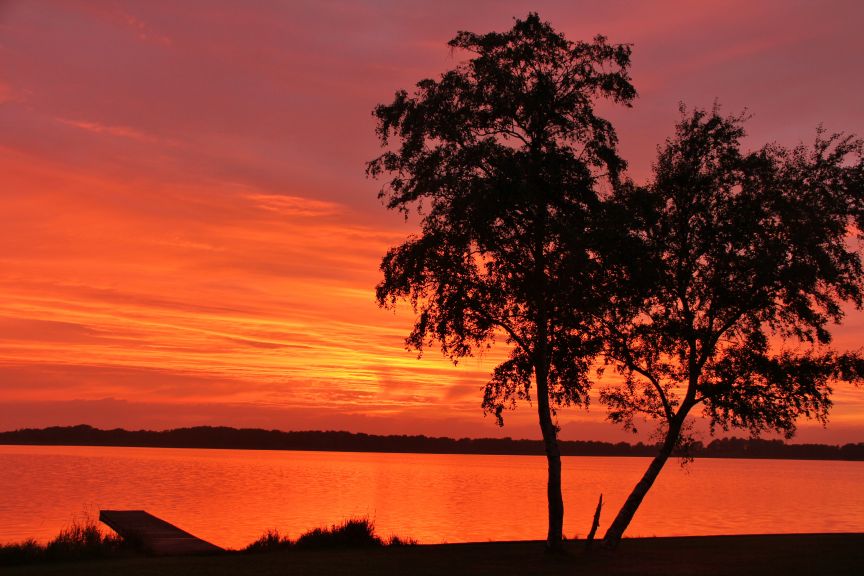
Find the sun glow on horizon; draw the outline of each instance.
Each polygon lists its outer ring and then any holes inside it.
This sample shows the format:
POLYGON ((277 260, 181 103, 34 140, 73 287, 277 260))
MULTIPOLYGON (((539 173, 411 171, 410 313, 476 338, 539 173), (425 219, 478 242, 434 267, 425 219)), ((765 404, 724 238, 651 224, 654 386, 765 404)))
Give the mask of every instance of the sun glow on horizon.
MULTIPOLYGON (((506 344, 455 366, 434 349, 422 356, 403 347, 414 317, 406 305, 395 313, 377 308, 374 296, 381 256, 415 229, 415 222, 385 210, 376 198, 379 183, 364 178, 364 164, 379 152, 370 110, 398 90, 454 65, 446 43, 458 29, 500 30, 533 7, 517 2, 502 10, 444 2, 408 8, 397 2, 358 3, 337 14, 324 3, 253 7, 218 1, 199 8, 123 1, 108 5, 12 3, 0 7, 0 53, 5 73, 0 88, 0 405, 4 428, 85 422, 103 426, 156 427, 208 424, 479 436, 537 436, 534 407, 526 403, 499 429, 481 411, 482 389, 495 365, 506 353, 506 344)), ((774 22, 764 6, 737 5, 749 18, 733 19, 717 7, 659 10, 640 6, 626 12, 597 4, 583 11, 541 1, 540 12, 573 39, 604 33, 616 41, 634 42, 634 82, 642 94, 633 111, 615 112, 623 152, 637 177, 645 173, 656 146, 671 130, 677 100, 703 106, 718 98, 732 109, 748 104, 757 114, 752 127, 756 140, 807 138, 816 124, 864 134, 864 115, 856 99, 863 81, 845 73, 849 65, 836 46, 858 32, 850 21, 809 6, 790 9, 788 23, 774 22), (781 102, 763 88, 784 79, 787 89, 781 102)), ((838 389, 833 420, 838 439, 860 438, 864 431, 864 393, 838 389)), ((566 437, 627 438, 603 420, 603 410, 594 403, 590 411, 566 410, 560 414, 566 437)), ((854 346, 864 335, 864 315, 855 311, 837 341, 854 346)))

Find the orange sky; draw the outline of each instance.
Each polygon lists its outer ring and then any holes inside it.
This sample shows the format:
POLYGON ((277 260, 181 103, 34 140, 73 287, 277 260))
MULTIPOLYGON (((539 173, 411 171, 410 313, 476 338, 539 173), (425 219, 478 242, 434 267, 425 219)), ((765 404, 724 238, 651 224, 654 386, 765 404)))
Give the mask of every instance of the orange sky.
MULTIPOLYGON (((707 107, 717 98, 729 112, 749 107, 751 141, 791 144, 812 138, 816 126, 864 133, 862 65, 864 6, 857 2, 725 2, 714 7, 683 2, 304 2, 32 2, 0 1, 0 429, 61 424, 162 428, 205 423, 294 429, 323 428, 385 433, 537 437, 534 410, 524 405, 499 429, 480 412, 481 389, 501 350, 453 366, 431 351, 420 361, 401 344, 413 320, 407 310, 397 314, 377 309, 373 291, 382 254, 414 229, 412 223, 384 210, 376 198, 378 184, 364 178, 364 163, 378 153, 370 110, 398 90, 455 65, 446 43, 458 30, 502 30, 533 9, 573 40, 605 33, 612 41, 634 43, 633 78, 640 95, 633 110, 611 110, 634 178, 646 176, 656 145, 671 132, 679 101, 707 107)), ((837 442, 864 441, 864 390, 839 389, 830 429, 803 428, 801 440, 837 442)), ((568 409, 561 414, 564 438, 627 438, 604 420, 602 406, 587 413, 568 409)), ((864 313, 852 312, 838 335, 839 346, 858 347, 864 330, 864 313)))

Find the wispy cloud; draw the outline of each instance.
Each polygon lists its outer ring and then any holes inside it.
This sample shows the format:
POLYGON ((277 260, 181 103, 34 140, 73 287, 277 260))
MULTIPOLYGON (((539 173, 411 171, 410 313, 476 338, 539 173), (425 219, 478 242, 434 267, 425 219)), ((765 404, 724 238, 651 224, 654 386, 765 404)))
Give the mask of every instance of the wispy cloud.
POLYGON ((56 118, 56 121, 64 125, 73 127, 91 133, 106 135, 119 138, 124 138, 150 144, 165 144, 173 146, 179 145, 177 141, 161 138, 137 129, 128 126, 112 125, 108 125, 93 121, 63 118, 56 118))
POLYGON ((287 216, 333 216, 345 211, 345 207, 336 203, 295 196, 276 194, 248 194, 247 198, 257 207, 287 216))
MULTIPOLYGON (((864 132, 863 76, 853 74, 864 46, 859 30, 864 4, 838 2, 830 11, 815 3, 739 2, 717 6, 672 0, 621 9, 619 3, 499 3, 359 1, 335 7, 329 2, 249 3, 215 0, 189 7, 185 2, 8 2, 3 14, 0 153, 0 386, 4 403, 15 403, 15 425, 81 422, 162 427, 192 423, 347 428, 378 432, 537 435, 531 408, 513 413, 502 431, 480 416, 481 389, 504 349, 454 365, 432 350, 420 360, 402 344, 412 322, 411 313, 378 310, 373 297, 383 253, 416 229, 416 223, 384 210, 375 195, 380 184, 364 178, 363 164, 380 152, 369 110, 421 78, 435 76, 461 58, 445 46, 456 30, 500 30, 533 9, 573 39, 606 33, 612 41, 634 43, 633 75, 641 96, 633 109, 612 111, 623 149, 637 179, 649 169, 657 143, 671 131, 678 101, 710 106, 715 97, 735 111, 745 104, 756 114, 752 131, 764 140, 807 137, 797 130, 823 121, 828 128, 864 132)), ((837 421, 851 429, 864 430, 864 407, 853 393, 839 392, 837 421)), ((597 436, 604 411, 562 410, 566 433, 578 436, 580 423, 597 436)), ((856 345, 864 317, 854 311, 836 341, 856 345)))
POLYGON ((133 13, 134 6, 126 6, 118 2, 104 3, 96 3, 89 2, 76 4, 78 9, 110 24, 131 32, 140 41, 167 47, 173 46, 173 39, 166 34, 158 30, 150 23, 133 13))

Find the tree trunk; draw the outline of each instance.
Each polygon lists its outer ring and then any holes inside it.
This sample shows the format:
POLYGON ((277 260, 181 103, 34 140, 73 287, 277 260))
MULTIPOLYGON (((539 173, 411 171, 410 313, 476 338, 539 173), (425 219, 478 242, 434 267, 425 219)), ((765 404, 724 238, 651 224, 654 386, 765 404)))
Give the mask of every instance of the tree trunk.
POLYGON ((549 370, 550 366, 549 351, 550 330, 547 303, 547 290, 548 282, 546 264, 547 223, 549 207, 546 189, 537 166, 543 164, 538 161, 541 147, 539 136, 534 135, 531 142, 531 157, 534 164, 529 173, 529 180, 535 189, 535 204, 537 220, 533 234, 534 282, 534 294, 536 304, 534 362, 538 414, 547 460, 547 471, 548 527, 546 545, 547 552, 554 553, 562 552, 563 546, 563 522, 564 510, 561 483, 561 464, 560 449, 557 436, 558 429, 552 417, 549 393, 549 370))
POLYGON ((552 418, 549 402, 547 374, 544 366, 536 370, 538 405, 538 412, 547 460, 548 475, 547 479, 548 519, 548 526, 546 546, 548 552, 557 553, 563 549, 563 522, 564 510, 561 481, 561 464, 560 449, 557 436, 558 431, 552 418))
POLYGON ((636 485, 621 508, 604 536, 603 545, 613 549, 619 544, 624 532, 632 520, 638 508, 671 454, 677 442, 683 422, 683 418, 674 421, 667 432, 663 445, 640 480, 636 485))

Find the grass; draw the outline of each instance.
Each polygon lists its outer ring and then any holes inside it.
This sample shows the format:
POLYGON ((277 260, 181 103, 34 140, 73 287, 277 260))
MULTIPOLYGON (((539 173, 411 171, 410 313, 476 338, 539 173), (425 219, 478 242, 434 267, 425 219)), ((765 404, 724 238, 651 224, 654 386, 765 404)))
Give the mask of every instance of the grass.
POLYGON ((586 553, 583 541, 565 541, 565 555, 545 555, 543 542, 531 541, 425 545, 396 537, 384 540, 375 533, 373 522, 363 518, 354 518, 329 527, 310 530, 293 541, 271 529, 242 551, 203 557, 147 557, 135 553, 117 537, 104 534, 93 521, 76 522, 45 545, 30 540, 0 547, 0 565, 4 576, 93 576, 122 574, 126 576, 234 575, 359 576, 409 573, 413 576, 493 574, 497 576, 535 575, 602 576, 717 576, 724 575, 843 576, 864 573, 864 534, 808 534, 625 539, 615 553, 600 549, 586 553))
POLYGON ((587 554, 581 541, 566 541, 567 556, 545 555, 542 542, 532 541, 408 546, 396 547, 284 549, 265 554, 229 554, 201 557, 135 557, 71 563, 55 563, 13 567, 3 570, 4 576, 105 576, 121 574, 125 576, 285 576, 366 576, 386 574, 409 574, 413 576, 456 576, 486 574, 498 576, 534 575, 543 576, 718 576, 722 575, 849 576, 864 573, 864 534, 813 534, 809 535, 778 535, 625 539, 614 554, 600 549, 587 554))
MULTIPOLYGON (((27 564, 66 562, 111 558, 141 554, 134 543, 126 542, 119 536, 103 532, 96 521, 87 515, 81 520, 76 520, 46 544, 41 544, 32 538, 19 543, 0 545, 0 566, 11 566, 27 564)), ((305 532, 294 541, 275 530, 268 530, 261 537, 241 551, 245 553, 270 553, 292 549, 334 549, 375 548, 387 546, 401 547, 418 544, 414 539, 393 536, 385 541, 375 531, 374 523, 366 517, 348 518, 340 524, 335 524, 325 528, 318 528, 305 532)))
POLYGON ((0 545, 0 566, 7 566, 43 562, 62 562, 114 557, 129 554, 132 550, 119 536, 103 532, 95 520, 90 517, 73 520, 70 526, 61 530, 59 534, 46 544, 41 544, 31 538, 19 543, 0 545))
POLYGON ((275 528, 267 531, 260 537, 241 551, 249 553, 258 553, 273 552, 286 549, 291 547, 295 544, 287 537, 282 536, 275 528))
POLYGON ((386 546, 402 546, 417 545, 417 540, 392 536, 386 541, 377 534, 373 522, 365 517, 347 519, 340 524, 335 524, 327 528, 318 528, 305 532, 294 541, 275 530, 268 530, 257 540, 245 548, 243 552, 253 553, 270 552, 292 548, 303 549, 372 548, 386 546))

